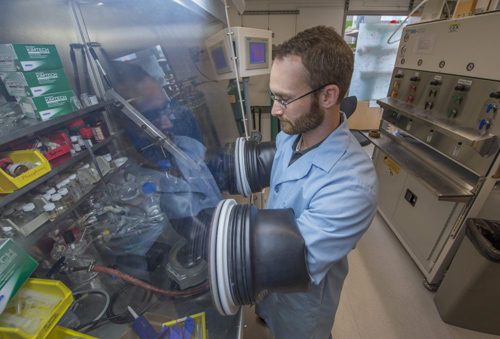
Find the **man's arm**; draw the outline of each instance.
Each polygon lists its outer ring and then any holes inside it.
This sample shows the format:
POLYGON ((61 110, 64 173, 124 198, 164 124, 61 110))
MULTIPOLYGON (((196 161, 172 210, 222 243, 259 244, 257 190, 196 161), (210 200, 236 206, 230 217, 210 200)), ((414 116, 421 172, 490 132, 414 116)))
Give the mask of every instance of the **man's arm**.
POLYGON ((331 184, 322 188, 313 198, 308 208, 297 218, 297 223, 306 243, 308 268, 314 284, 319 284, 333 264, 346 256, 355 246, 357 242, 369 226, 375 214, 377 205, 377 194, 369 187, 360 183, 340 183, 338 184, 331 184))

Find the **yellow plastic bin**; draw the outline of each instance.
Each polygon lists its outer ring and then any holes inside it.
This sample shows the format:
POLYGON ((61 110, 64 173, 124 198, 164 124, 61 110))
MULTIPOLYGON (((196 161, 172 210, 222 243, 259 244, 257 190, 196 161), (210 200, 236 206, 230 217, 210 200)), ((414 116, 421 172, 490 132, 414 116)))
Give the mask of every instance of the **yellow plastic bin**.
POLYGON ((98 339, 98 338, 83 334, 79 332, 73 330, 58 326, 56 326, 52 332, 45 338, 48 339, 64 339, 70 337, 86 339, 98 339))
MULTIPOLYGON (((31 333, 26 333, 22 330, 15 327, 12 322, 10 327, 0 327, 0 339, 43 339, 47 337, 60 319, 73 302, 73 298, 71 290, 65 286, 62 282, 54 280, 40 279, 28 279, 22 288, 18 291, 15 298, 10 301, 5 310, 0 316, 0 326, 4 326, 13 319, 18 319, 16 313, 15 306, 19 296, 26 290, 46 294, 52 297, 56 297, 60 299, 57 303, 42 310, 47 314, 43 317, 43 322, 38 324, 35 331, 31 333)), ((21 318, 25 322, 31 320, 29 316, 21 318)))
POLYGON ((14 163, 29 162, 36 163, 38 162, 42 164, 35 167, 22 174, 17 177, 13 177, 6 173, 0 168, 0 194, 4 194, 11 193, 37 179, 47 173, 51 171, 51 167, 47 159, 37 150, 26 150, 22 151, 18 151, 4 152, 0 153, 0 158, 9 157, 14 163))

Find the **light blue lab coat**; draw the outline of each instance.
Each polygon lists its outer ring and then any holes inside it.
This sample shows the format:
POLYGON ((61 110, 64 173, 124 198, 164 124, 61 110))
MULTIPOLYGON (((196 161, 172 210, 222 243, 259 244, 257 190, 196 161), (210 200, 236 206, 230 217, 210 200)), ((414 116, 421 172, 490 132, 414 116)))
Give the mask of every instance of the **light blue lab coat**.
POLYGON ((272 294, 257 306, 256 313, 264 319, 275 335, 276 339, 327 339, 330 335, 339 301, 343 283, 348 271, 347 255, 354 247, 371 222, 376 211, 378 195, 378 184, 375 169, 370 159, 348 128, 345 116, 342 112, 342 124, 324 140, 320 146, 308 152, 288 167, 292 152, 292 146, 297 136, 280 133, 277 138, 277 150, 272 169, 270 191, 267 208, 292 208, 300 231, 305 241, 308 268, 312 284, 310 293, 272 294))

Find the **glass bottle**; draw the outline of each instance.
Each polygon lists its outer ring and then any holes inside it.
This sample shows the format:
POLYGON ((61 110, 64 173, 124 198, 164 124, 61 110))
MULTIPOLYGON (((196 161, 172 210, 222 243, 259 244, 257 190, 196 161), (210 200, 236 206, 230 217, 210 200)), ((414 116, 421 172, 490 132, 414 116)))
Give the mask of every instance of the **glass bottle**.
POLYGON ((72 197, 69 193, 69 191, 66 187, 62 187, 58 192, 61 196, 62 197, 61 200, 63 206, 67 208, 71 206, 73 203, 74 202, 72 197))
POLYGON ((14 212, 12 215, 11 220, 17 225, 19 225, 23 216, 24 212, 23 211, 23 207, 27 204, 23 203, 18 203, 14 205, 14 212))
POLYGON ((57 193, 56 193, 51 196, 51 201, 55 206, 56 211, 59 215, 60 214, 65 210, 65 206, 62 203, 62 198, 61 194, 57 193))
POLYGON ((3 236, 4 236, 7 238, 14 238, 17 234, 16 230, 11 226, 2 226, 1 228, 3 236))
POLYGON ((37 217, 37 214, 35 210, 35 206, 34 203, 29 203, 23 206, 23 214, 21 220, 20 218, 20 223, 21 225, 25 225, 37 217))
POLYGON ((78 153, 82 151, 81 147, 78 141, 78 136, 76 135, 72 135, 70 138, 72 144, 73 150, 77 153, 78 153))
POLYGON ((47 213, 50 220, 50 221, 54 221, 58 216, 59 215, 57 211, 56 212, 56 207, 54 203, 48 203, 43 206, 45 212, 47 213))
POLYGON ((4 162, 1 167, 3 171, 13 177, 17 177, 26 172, 30 169, 29 167, 24 164, 20 163, 4 162))
POLYGON ((94 134, 93 136, 92 128, 90 127, 85 127, 80 129, 80 134, 83 139, 89 142, 89 146, 92 147, 95 143, 94 134))
POLYGON ((78 184, 81 189, 83 194, 84 194, 91 190, 92 186, 92 184, 89 179, 81 175, 77 177, 77 180, 78 184))
MULTIPOLYGON (((14 214, 14 209, 12 208, 7 208, 6 210, 2 211, 0 221, 0 228, 7 227, 12 227, 12 225, 10 221, 11 221, 13 212, 14 214)), ((1 231, 0 233, 0 237, 2 237, 1 231)))
POLYGON ((74 201, 76 201, 80 199, 80 198, 83 194, 83 192, 78 183, 76 180, 76 174, 72 174, 69 178, 69 182, 67 186, 69 192, 73 198, 74 201))

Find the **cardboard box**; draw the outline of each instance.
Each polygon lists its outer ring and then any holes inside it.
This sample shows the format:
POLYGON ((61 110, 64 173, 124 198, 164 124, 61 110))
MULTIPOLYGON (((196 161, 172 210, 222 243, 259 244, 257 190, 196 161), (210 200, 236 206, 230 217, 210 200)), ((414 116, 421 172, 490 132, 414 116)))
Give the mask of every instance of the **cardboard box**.
POLYGON ((55 45, 43 44, 0 44, 0 71, 34 71, 56 69, 61 69, 63 66, 55 45))
POLYGON ((37 262, 32 258, 11 239, 0 239, 0 314, 3 312, 6 306, 30 276, 37 266, 37 262))
POLYGON ((16 99, 19 103, 24 113, 28 115, 35 115, 37 119, 44 121, 56 117, 70 113, 78 109, 73 102, 75 96, 74 92, 70 90, 71 91, 67 91, 36 97, 16 97, 16 99))
POLYGON ((37 96, 52 94, 71 90, 70 86, 63 69, 56 70, 39 71, 29 72, 0 72, 0 78, 3 82, 9 95, 21 97, 39 97, 37 96))

